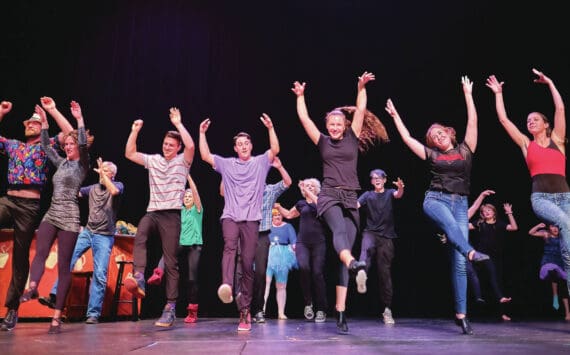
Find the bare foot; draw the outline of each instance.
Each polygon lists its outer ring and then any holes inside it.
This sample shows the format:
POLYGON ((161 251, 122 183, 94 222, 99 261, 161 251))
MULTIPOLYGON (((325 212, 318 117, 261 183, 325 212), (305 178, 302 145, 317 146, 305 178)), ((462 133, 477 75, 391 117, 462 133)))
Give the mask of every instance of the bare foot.
POLYGON ((500 303, 507 303, 511 301, 513 299, 510 297, 503 297, 500 299, 500 303))
POLYGON ((501 316, 503 321, 511 321, 511 318, 505 314, 504 314, 501 316))

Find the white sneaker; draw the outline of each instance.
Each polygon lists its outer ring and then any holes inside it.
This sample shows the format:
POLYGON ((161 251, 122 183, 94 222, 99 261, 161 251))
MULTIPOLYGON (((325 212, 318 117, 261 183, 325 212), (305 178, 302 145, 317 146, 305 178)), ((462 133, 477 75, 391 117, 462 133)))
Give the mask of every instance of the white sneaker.
POLYGON ((395 320, 393 319, 391 310, 390 309, 386 307, 382 315, 384 324, 388 325, 392 325, 395 324, 395 320))
POLYGON ((218 289, 217 294, 218 292, 218 296, 223 303, 230 303, 233 301, 232 290, 229 284, 222 284, 218 289))
POLYGON ((365 270, 359 270, 356 277, 357 291, 362 294, 366 293, 367 291, 366 283, 367 279, 367 275, 365 270))

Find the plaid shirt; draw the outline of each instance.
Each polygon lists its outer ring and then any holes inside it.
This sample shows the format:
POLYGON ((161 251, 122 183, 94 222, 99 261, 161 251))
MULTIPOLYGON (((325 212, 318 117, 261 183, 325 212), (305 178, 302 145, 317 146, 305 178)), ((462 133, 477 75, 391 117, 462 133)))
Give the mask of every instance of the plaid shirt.
POLYGON ((263 194, 262 207, 262 218, 260 224, 259 231, 261 232, 270 230, 272 225, 272 209, 274 204, 277 200, 280 195, 289 188, 284 184, 283 180, 282 180, 275 184, 266 184, 263 194))

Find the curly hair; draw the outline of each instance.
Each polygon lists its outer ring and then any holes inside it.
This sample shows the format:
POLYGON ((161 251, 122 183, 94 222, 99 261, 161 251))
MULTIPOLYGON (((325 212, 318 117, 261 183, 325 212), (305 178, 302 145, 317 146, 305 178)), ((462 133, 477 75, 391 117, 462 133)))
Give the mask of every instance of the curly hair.
MULTIPOLYGON (((375 114, 369 110, 365 110, 363 124, 360 134, 358 138, 359 142, 359 149, 361 152, 365 152, 378 143, 386 143, 390 141, 385 126, 375 114)), ((347 127, 351 125, 354 113, 356 110, 356 106, 344 106, 333 109, 331 112, 341 112, 345 116, 347 123, 347 127)))
MULTIPOLYGON (((63 134, 63 138, 64 142, 67 137, 71 137, 77 144, 78 142, 78 131, 79 130, 75 129, 64 135, 63 134)), ((94 140, 94 136, 90 134, 90 130, 86 129, 85 131, 87 140, 87 148, 88 148, 93 144, 94 140)))

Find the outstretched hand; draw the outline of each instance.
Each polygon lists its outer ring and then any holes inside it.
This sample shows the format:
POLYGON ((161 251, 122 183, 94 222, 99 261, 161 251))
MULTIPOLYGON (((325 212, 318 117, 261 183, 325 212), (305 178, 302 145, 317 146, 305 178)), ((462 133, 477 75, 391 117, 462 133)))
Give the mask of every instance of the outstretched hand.
POLYGON ((175 126, 181 123, 181 116, 180 111, 179 109, 175 107, 171 107, 169 111, 169 116, 171 123, 175 126))
POLYGON ((397 186, 398 189, 404 188, 405 186, 404 182, 403 181, 399 176, 397 179, 398 180, 391 182, 396 186, 397 186))
POLYGON ((96 161, 97 163, 97 167, 93 169, 96 172, 100 175, 101 175, 103 170, 102 169, 103 161, 101 157, 98 157, 96 161))
POLYGON ((486 86, 490 88, 495 94, 503 92, 502 91, 502 87, 504 83, 503 81, 499 82, 495 75, 491 75, 487 78, 486 82, 486 86))
POLYGON ((464 93, 467 94, 472 94, 473 82, 466 76, 462 76, 461 81, 464 93))
POLYGON ((267 129, 269 129, 273 128, 273 124, 271 119, 266 113, 262 113, 262 115, 260 118, 260 119, 267 129))
POLYGON ((504 203, 503 206, 505 214, 512 214, 513 212, 512 208, 512 204, 508 203, 504 203))
POLYGON ((43 108, 36 104, 35 107, 34 112, 38 114, 40 117, 42 128, 49 128, 49 124, 47 120, 47 116, 43 108))
POLYGON ((211 123, 211 122, 209 118, 207 118, 201 122, 199 128, 199 132, 202 133, 206 133, 211 123))
POLYGON ((83 119, 81 108, 78 102, 74 101, 71 101, 70 106, 71 111, 72 115, 76 120, 80 120, 83 119))
POLYGON ((390 116, 394 118, 398 116, 398 113, 391 99, 388 99, 386 103, 386 105, 385 109, 389 114, 390 116))
POLYGON ((485 197, 489 196, 496 193, 495 192, 494 190, 487 189, 480 193, 480 197, 484 198, 485 197))
POLYGON ((533 80, 536 83, 548 84, 552 82, 552 80, 540 71, 534 68, 532 70, 534 74, 538 76, 538 77, 533 80))
POLYGON ((372 73, 367 72, 365 71, 362 75, 358 77, 358 85, 359 89, 361 89, 370 81, 376 80, 375 79, 375 75, 372 73))
POLYGON ((40 98, 40 102, 43 108, 48 111, 52 109, 55 109, 56 107, 55 101, 50 97, 47 97, 45 96, 40 98))
POLYGON ((300 82, 296 81, 293 84, 293 88, 291 89, 295 94, 297 96, 303 96, 305 91, 306 83, 304 82, 301 84, 300 82))

